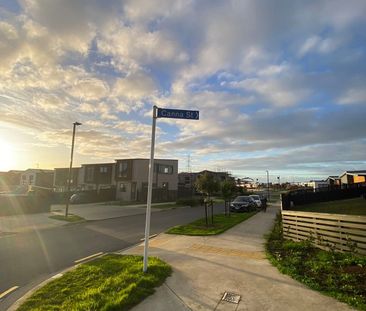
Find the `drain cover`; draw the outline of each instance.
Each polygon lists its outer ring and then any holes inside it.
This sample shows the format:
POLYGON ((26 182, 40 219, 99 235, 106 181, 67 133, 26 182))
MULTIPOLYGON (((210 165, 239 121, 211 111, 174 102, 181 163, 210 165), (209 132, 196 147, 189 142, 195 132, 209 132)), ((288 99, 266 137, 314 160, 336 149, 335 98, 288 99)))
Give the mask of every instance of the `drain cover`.
POLYGON ((241 296, 237 294, 228 292, 225 292, 222 298, 223 301, 225 301, 236 304, 239 304, 239 302, 241 298, 241 296))

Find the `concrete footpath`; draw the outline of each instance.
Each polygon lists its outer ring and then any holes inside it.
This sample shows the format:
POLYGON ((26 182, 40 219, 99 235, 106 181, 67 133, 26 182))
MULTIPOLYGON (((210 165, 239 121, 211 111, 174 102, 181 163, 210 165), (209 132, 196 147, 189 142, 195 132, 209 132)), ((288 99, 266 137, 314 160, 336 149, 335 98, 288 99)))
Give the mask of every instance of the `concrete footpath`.
MULTIPOLYGON (((162 311, 199 310, 240 310, 251 311, 276 310, 287 311, 301 310, 306 311, 320 310, 324 311, 345 310, 352 310, 350 307, 331 298, 311 290, 289 277, 278 272, 277 268, 273 267, 265 257, 263 235, 270 230, 279 207, 269 207, 266 213, 260 212, 248 220, 218 236, 206 237, 194 237, 162 234, 150 241, 149 256, 157 256, 171 265, 173 269, 173 273, 155 293, 131 310, 135 311, 156 310, 162 311), (241 296, 238 304, 221 300, 225 292, 232 293, 241 296)), ((143 244, 141 244, 122 253, 126 254, 143 254, 143 244)))
MULTIPOLYGON (((65 215, 65 204, 60 205, 52 205, 50 213, 44 213, 8 216, 0 216, 0 236, 10 234, 44 229, 49 228, 62 226, 70 223, 65 221, 52 219, 50 216, 59 215, 65 215)), ((69 206, 69 213, 77 215, 87 220, 100 220, 134 215, 145 214, 146 210, 146 204, 132 205, 125 206, 101 203, 92 203, 88 204, 77 204, 69 206)), ((152 212, 162 211, 159 208, 153 208, 152 212)), ((174 203, 166 203, 168 204, 175 204, 174 203)))

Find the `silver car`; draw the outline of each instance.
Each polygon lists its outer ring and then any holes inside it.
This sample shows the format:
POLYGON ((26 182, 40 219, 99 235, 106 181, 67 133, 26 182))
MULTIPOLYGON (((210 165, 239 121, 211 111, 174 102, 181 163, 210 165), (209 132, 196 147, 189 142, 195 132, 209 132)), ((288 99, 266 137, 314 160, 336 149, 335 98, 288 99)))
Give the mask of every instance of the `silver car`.
POLYGON ((261 208, 262 207, 262 203, 259 195, 250 195, 250 197, 252 197, 256 204, 258 208, 261 208))

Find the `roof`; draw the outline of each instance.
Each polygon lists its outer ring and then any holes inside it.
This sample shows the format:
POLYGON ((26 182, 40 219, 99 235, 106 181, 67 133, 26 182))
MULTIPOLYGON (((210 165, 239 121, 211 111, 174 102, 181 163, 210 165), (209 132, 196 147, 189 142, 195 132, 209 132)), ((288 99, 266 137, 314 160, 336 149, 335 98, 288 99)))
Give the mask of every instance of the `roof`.
POLYGON ((80 166, 88 166, 95 165, 93 166, 104 165, 115 165, 114 161, 113 163, 95 163, 83 164, 80 166))
POLYGON ((366 176, 366 170, 354 170, 352 171, 346 171, 341 175, 338 177, 340 178, 345 175, 347 174, 348 175, 353 175, 366 176))
POLYGON ((28 169, 22 172, 23 173, 31 172, 40 173, 53 173, 54 171, 55 170, 43 169, 28 169))
MULTIPOLYGON (((65 170, 65 169, 69 170, 69 167, 65 167, 63 168, 54 168, 54 170, 65 170)), ((73 171, 75 169, 81 169, 81 167, 72 167, 73 171)))
MULTIPOLYGON (((131 160, 148 160, 148 161, 151 159, 147 158, 126 158, 122 159, 115 159, 115 161, 131 160)), ((154 161, 157 161, 155 160, 160 161, 158 160, 163 161, 178 161, 178 159, 168 159, 154 158, 154 161)))
POLYGON ((326 179, 329 180, 331 179, 336 180, 341 178, 338 176, 330 176, 326 179))

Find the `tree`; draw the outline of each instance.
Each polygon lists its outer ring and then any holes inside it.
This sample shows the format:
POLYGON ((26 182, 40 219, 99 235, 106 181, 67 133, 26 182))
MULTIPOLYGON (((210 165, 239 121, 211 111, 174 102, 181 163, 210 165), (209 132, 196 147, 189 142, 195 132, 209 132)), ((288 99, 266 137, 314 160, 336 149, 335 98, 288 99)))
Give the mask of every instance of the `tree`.
POLYGON ((225 216, 227 213, 227 209, 229 212, 229 216, 230 214, 230 202, 232 198, 236 193, 237 191, 237 187, 235 181, 232 179, 227 179, 222 182, 221 183, 221 192, 223 197, 225 201, 225 216))
POLYGON ((212 194, 219 191, 219 183, 215 180, 214 176, 209 174, 206 172, 202 175, 198 176, 198 177, 195 184, 196 189, 200 192, 206 195, 209 200, 212 195, 212 194))
POLYGON ((206 224, 208 227, 208 204, 210 204, 211 208, 211 212, 212 226, 213 224, 213 203, 210 199, 213 193, 218 192, 219 190, 219 183, 215 180, 214 176, 206 172, 202 175, 198 176, 198 177, 195 184, 196 189, 200 192, 206 195, 206 198, 204 203, 205 209, 206 224))

